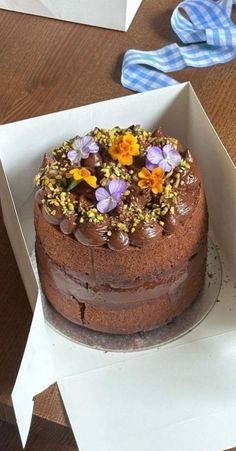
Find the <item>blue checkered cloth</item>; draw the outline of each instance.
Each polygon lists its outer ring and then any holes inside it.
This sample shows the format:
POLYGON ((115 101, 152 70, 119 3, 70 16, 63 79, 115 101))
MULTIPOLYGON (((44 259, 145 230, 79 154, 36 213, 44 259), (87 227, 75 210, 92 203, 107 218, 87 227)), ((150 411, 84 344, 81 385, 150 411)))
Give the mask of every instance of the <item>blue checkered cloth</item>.
POLYGON ((131 49, 126 52, 123 61, 121 81, 122 85, 129 89, 140 92, 159 88, 179 83, 165 73, 181 70, 188 66, 200 68, 227 62, 236 57, 236 27, 231 19, 231 15, 233 4, 236 4, 236 0, 221 0, 216 2, 215 0, 185 0, 178 5, 172 14, 171 21, 172 28, 184 44, 189 44, 186 46, 180 46, 175 43, 166 46, 158 50, 148 51, 142 51, 131 49), (181 10, 185 12, 184 16, 181 10))

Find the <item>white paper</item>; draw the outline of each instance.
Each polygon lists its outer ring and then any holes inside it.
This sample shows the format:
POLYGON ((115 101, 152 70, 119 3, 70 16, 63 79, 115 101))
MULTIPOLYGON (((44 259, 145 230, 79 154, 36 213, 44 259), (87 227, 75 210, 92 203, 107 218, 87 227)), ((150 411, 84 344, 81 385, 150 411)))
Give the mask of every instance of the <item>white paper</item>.
POLYGON ((236 331, 210 340, 203 340, 173 349, 162 348, 125 362, 63 379, 58 381, 60 391, 64 400, 67 411, 70 412, 70 421, 77 441, 82 451, 89 451, 93 449, 97 451, 148 451, 158 449, 168 451, 215 451, 236 445, 236 386, 235 382, 236 364, 236 331))
MULTIPOLYGON (((191 449, 201 450, 216 450, 215 445, 218 441, 222 449, 233 445, 235 426, 231 415, 235 410, 236 369, 234 352, 236 323, 236 309, 234 281, 231 274, 236 265, 235 241, 236 237, 235 219, 236 209, 234 198, 236 187, 235 169, 218 137, 208 120, 190 85, 185 84, 130 96, 6 125, 0 127, 0 154, 15 204, 14 208, 6 181, 0 172, 0 182, 4 190, 4 216, 15 254, 19 257, 19 247, 15 238, 20 233, 16 213, 17 212, 24 237, 20 246, 27 246, 24 255, 25 262, 33 248, 33 230, 32 213, 33 197, 32 180, 38 169, 43 153, 52 147, 77 134, 83 135, 95 126, 110 127, 117 125, 124 127, 134 123, 139 123, 150 129, 160 124, 170 135, 176 136, 186 145, 193 149, 200 163, 208 200, 211 228, 210 233, 219 247, 223 266, 223 282, 218 302, 204 321, 190 333, 159 350, 136 353, 107 353, 86 348, 70 341, 46 326, 48 349, 43 351, 49 362, 52 357, 55 379, 59 384, 65 406, 81 451, 99 446, 103 451, 133 449, 140 451, 151 450, 154 442, 160 444, 160 449, 169 450, 162 446, 167 433, 169 440, 169 449, 187 450, 194 430, 198 431, 191 449), (210 390, 210 376, 221 371, 221 379, 217 378, 218 390, 214 399, 210 390), (141 398, 146 421, 142 428, 136 416, 141 415, 139 404, 141 398), (196 393, 188 388, 185 375, 190 373, 196 387, 196 393), (201 387, 197 381, 201 381, 204 374, 206 378, 207 389, 201 397, 201 387), (124 391, 119 383, 119 375, 125 385, 124 391), (105 421, 110 425, 109 431, 102 426, 105 421), (182 438, 180 448, 174 436, 182 438), (149 448, 145 448, 148 434, 150 436, 149 448), (156 397, 157 402, 152 402, 151 390, 156 397), (87 432, 93 423, 93 434, 87 432), (225 434, 218 426, 224 424, 225 434), (171 386, 171 374, 176 376, 171 386), (181 381, 183 377, 183 393, 180 389, 181 381), (173 404, 173 396, 177 401, 177 408, 173 404), (148 380, 148 387, 145 386, 144 380, 148 380), (220 360, 216 358, 218 348, 220 360), (224 379, 227 387, 222 387, 224 379), (116 422, 117 430, 112 429, 116 422)), ((24 413, 17 408, 18 423, 24 441, 26 436, 32 407, 32 393, 41 388, 34 384, 35 371, 31 366, 27 372, 20 370, 21 386, 32 383, 32 387, 23 393, 27 400, 24 413)), ((45 344, 45 327, 37 319, 40 315, 37 309, 35 314, 38 331, 37 337, 42 336, 45 344)), ((29 292, 28 270, 18 259, 23 279, 29 292)), ((13 399, 17 399, 19 389, 16 384, 13 399)), ((33 324, 31 346, 35 346, 33 329, 37 326, 33 324)), ((48 376, 48 385, 52 382, 51 371, 48 376)), ((27 348, 24 358, 27 362, 29 352, 27 348)), ((43 384, 47 386, 47 374, 43 384)))
POLYGON ((51 357, 49 350, 44 318, 42 308, 41 300, 39 295, 26 347, 25 351, 17 378, 12 395, 13 404, 23 446, 25 446, 27 439, 33 411, 33 397, 37 394, 44 390, 56 380, 54 373, 51 357))
POLYGON ((55 0, 0 0, 0 8, 36 15, 62 20, 74 22, 118 30, 127 31, 135 15, 142 0, 55 0))

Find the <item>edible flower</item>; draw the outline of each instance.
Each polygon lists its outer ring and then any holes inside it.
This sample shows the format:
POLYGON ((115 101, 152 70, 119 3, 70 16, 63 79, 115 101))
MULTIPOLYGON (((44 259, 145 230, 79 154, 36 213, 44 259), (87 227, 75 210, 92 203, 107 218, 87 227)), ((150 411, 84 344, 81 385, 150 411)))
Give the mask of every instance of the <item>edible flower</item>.
POLYGON ((133 158, 134 156, 138 156, 140 153, 140 147, 137 141, 137 138, 130 133, 125 133, 124 135, 118 136, 115 139, 112 145, 108 148, 108 152, 111 156, 113 160, 118 160, 122 165, 126 165, 129 166, 133 164, 133 158))
POLYGON ((177 150, 175 149, 173 145, 170 144, 166 144, 162 149, 158 146, 154 146, 150 147, 147 153, 146 163, 146 167, 150 170, 152 170, 157 167, 159 167, 165 172, 169 172, 174 168, 179 165, 181 161, 181 157, 177 150))
POLYGON ((97 178, 94 176, 92 176, 90 171, 86 168, 75 168, 71 170, 66 174, 66 178, 71 178, 73 179, 68 188, 67 187, 67 191, 69 191, 79 184, 82 181, 84 181, 93 188, 97 188, 97 178))
POLYGON ((151 189, 151 191, 155 194, 161 193, 163 190, 163 183, 164 171, 159 167, 156 168, 151 172, 146 168, 144 166, 138 174, 139 178, 142 179, 138 182, 138 186, 142 189, 151 189))
POLYGON ((127 184, 125 181, 118 179, 114 179, 109 181, 108 181, 105 187, 101 187, 96 190, 95 195, 98 202, 97 204, 97 208, 99 212, 103 213, 107 213, 115 208, 120 201, 123 195, 127 188, 127 184))
POLYGON ((81 159, 86 159, 89 157, 90 153, 96 153, 99 151, 99 147, 95 141, 92 136, 86 135, 87 136, 75 138, 72 143, 72 150, 70 150, 67 154, 68 159, 73 163, 79 166, 81 161, 81 159))

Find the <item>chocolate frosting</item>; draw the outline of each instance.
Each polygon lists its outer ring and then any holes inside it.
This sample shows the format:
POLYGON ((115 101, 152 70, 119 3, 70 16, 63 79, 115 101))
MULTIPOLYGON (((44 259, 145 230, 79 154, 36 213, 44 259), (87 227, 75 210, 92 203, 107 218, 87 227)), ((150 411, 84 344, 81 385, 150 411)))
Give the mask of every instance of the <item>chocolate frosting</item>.
POLYGON ((129 244, 129 239, 128 234, 120 230, 114 230, 108 242, 108 247, 113 250, 117 251, 121 251, 125 249, 129 244))
POLYGON ((190 214, 193 208, 193 201, 192 203, 189 195, 187 195, 186 191, 181 195, 180 193, 178 200, 178 202, 176 206, 176 211, 175 213, 176 217, 181 216, 185 216, 190 214))
POLYGON ((95 223, 91 223, 88 221, 79 224, 74 233, 75 238, 81 243, 87 246, 101 246, 105 244, 107 240, 107 236, 106 235, 108 228, 109 221, 106 218, 103 222, 95 223))
POLYGON ((178 225, 177 217, 169 212, 168 212, 165 218, 164 231, 167 235, 170 235, 174 233, 178 225))
POLYGON ((177 150, 182 156, 185 152, 185 150, 183 146, 179 140, 177 146, 177 150))
POLYGON ((64 218, 60 223, 60 228, 63 234, 68 235, 72 234, 75 230, 77 226, 77 224, 74 216, 72 214, 70 218, 64 218))
POLYGON ((83 159, 82 161, 82 165, 89 168, 99 168, 102 164, 102 158, 98 151, 97 153, 91 153, 87 159, 83 159))
POLYGON ((165 217, 164 222, 164 232, 169 235, 175 233, 177 226, 184 221, 191 215, 194 208, 196 198, 200 189, 200 181, 199 172, 195 160, 187 149, 185 152, 185 158, 189 161, 193 163, 190 170, 186 170, 181 180, 182 184, 179 184, 177 189, 178 195, 178 199, 174 214, 168 212, 165 217))
POLYGON ((73 187, 72 193, 79 196, 82 195, 84 195, 89 196, 93 191, 93 190, 85 181, 81 181, 74 189, 73 187))
MULTIPOLYGON (((194 160, 192 155, 189 149, 186 149, 183 156, 184 156, 184 157, 188 162, 192 163, 194 160)), ((178 151, 178 148, 177 149, 178 151)))
POLYGON ((57 161, 56 160, 52 155, 47 155, 49 154, 45 153, 41 164, 41 168, 43 168, 47 166, 47 165, 49 166, 57 161))
POLYGON ((184 187, 180 187, 178 201, 177 205, 175 207, 175 213, 173 214, 169 212, 167 213, 165 217, 164 228, 164 232, 168 234, 169 235, 175 232, 175 231, 177 227, 181 222, 186 221, 187 217, 191 215, 194 207, 194 202, 193 197, 194 191, 188 191, 186 187, 186 185, 182 186, 184 187))
POLYGON ((39 205, 41 205, 43 198, 44 200, 45 194, 46 194, 44 189, 42 188, 38 189, 37 190, 35 193, 35 202, 39 205))
POLYGON ((152 134, 153 137, 161 138, 164 137, 164 134, 161 127, 159 127, 155 129, 152 134))
POLYGON ((46 206, 44 204, 42 208, 42 213, 44 217, 47 221, 49 223, 53 225, 59 225, 60 223, 63 218, 63 214, 61 210, 59 208, 55 207, 54 209, 56 212, 56 214, 54 215, 50 214, 46 206))
POLYGON ((168 212, 165 217, 164 228, 164 232, 167 234, 171 234, 175 232, 177 227, 179 224, 187 219, 187 216, 190 216, 193 210, 194 206, 194 204, 191 193, 188 193, 185 188, 185 190, 183 190, 179 193, 178 202, 175 208, 175 214, 168 212))
POLYGON ((86 210, 89 210, 91 208, 95 205, 95 195, 94 197, 93 193, 87 193, 87 195, 85 195, 83 194, 79 196, 79 202, 80 206, 86 210))
POLYGON ((162 227, 157 223, 154 222, 150 223, 140 223, 136 228, 134 232, 130 234, 130 240, 132 245, 138 247, 142 247, 152 243, 153 238, 154 239, 159 238, 161 239, 162 233, 162 227))

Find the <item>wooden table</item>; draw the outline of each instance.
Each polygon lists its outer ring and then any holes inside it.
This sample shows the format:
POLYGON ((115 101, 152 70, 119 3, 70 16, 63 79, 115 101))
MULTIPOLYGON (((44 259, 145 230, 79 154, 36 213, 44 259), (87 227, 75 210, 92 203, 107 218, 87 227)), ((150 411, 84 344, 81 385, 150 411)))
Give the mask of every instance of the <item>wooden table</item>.
MULTIPOLYGON (((131 93, 120 85, 120 74, 123 55, 128 48, 148 50, 159 48, 167 43, 178 41, 170 25, 171 12, 179 1, 173 0, 144 0, 128 32, 124 33, 19 14, 0 10, 0 123, 5 123, 82 105, 131 93)), ((0 326, 0 421, 0 449, 12 451, 20 450, 19 438, 14 425, 15 420, 10 396, 21 360, 30 326, 32 315, 2 220, 0 217, 0 299, 1 303, 0 326)), ((204 69, 188 69, 175 73, 175 78, 180 82, 190 80, 214 126, 232 158, 236 161, 236 112, 235 103, 236 81, 236 60, 226 64, 204 69)), ((36 397, 33 422, 27 448, 29 450, 75 450, 76 446, 57 387, 54 385, 36 397)), ((233 14, 236 20, 236 10, 233 14)))

